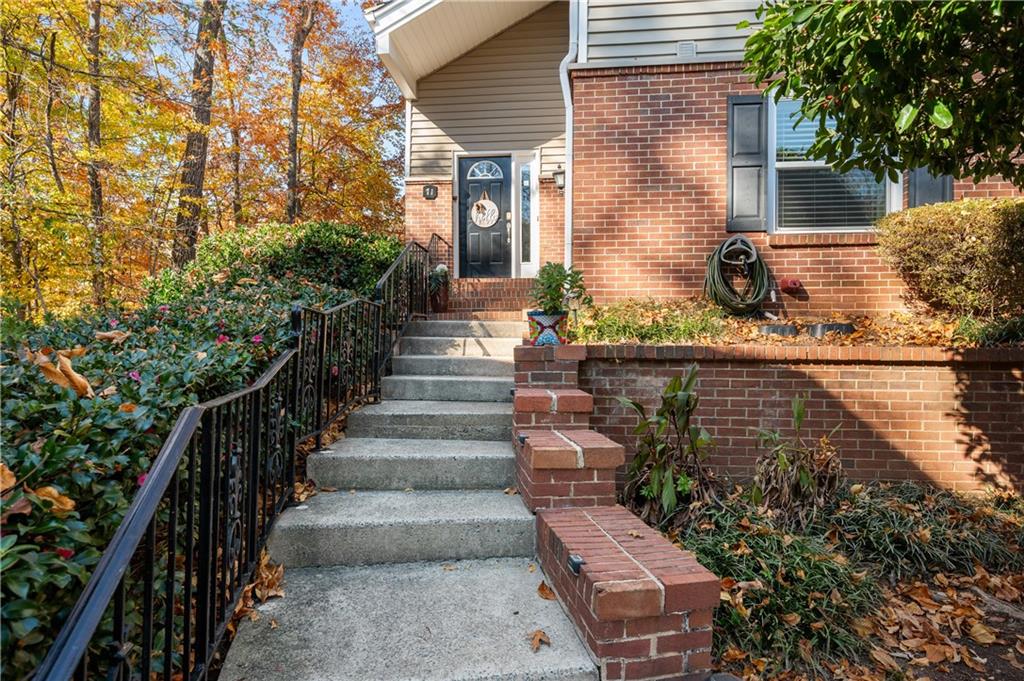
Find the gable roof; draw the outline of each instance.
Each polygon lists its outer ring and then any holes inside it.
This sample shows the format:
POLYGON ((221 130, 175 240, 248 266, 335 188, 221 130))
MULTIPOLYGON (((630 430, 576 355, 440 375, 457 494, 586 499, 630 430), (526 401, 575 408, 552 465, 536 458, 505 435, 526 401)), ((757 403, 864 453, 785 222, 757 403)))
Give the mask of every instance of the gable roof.
POLYGON ((367 9, 364 14, 375 35, 377 53, 405 96, 410 99, 416 99, 416 87, 419 79, 441 67, 548 4, 551 0, 522 0, 515 2, 481 2, 473 0, 390 0, 367 9))

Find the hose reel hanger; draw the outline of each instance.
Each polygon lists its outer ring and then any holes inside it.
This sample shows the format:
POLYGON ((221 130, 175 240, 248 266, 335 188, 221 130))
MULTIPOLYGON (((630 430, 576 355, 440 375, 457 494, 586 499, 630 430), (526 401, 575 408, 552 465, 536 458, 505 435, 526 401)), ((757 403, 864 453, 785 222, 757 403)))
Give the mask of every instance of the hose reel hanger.
POLYGON ((759 257, 756 247, 746 236, 736 235, 725 240, 712 252, 708 258, 704 289, 705 295, 732 314, 741 315, 753 314, 759 310, 770 289, 770 273, 764 261, 759 257), (740 269, 745 282, 742 290, 738 292, 733 284, 735 268, 740 269))

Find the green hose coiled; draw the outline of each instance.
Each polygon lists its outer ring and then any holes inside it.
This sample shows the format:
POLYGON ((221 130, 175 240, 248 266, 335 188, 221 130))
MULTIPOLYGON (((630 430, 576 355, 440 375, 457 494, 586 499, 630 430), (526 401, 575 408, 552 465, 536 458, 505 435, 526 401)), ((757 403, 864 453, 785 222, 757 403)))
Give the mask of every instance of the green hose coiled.
POLYGON ((769 270, 761 258, 759 258, 755 247, 746 237, 737 235, 730 238, 719 245, 709 256, 704 286, 705 295, 730 313, 737 315, 747 315, 757 311, 768 294, 771 286, 769 270), (736 266, 742 269, 746 283, 741 291, 737 291, 733 284, 730 270, 735 270, 736 266))

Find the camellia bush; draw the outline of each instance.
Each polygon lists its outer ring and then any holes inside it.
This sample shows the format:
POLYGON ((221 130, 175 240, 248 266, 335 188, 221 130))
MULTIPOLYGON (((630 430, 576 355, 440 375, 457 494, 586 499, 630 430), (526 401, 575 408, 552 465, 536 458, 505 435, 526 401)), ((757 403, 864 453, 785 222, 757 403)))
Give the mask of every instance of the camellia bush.
POLYGON ((897 212, 882 218, 877 224, 879 248, 886 259, 900 274, 918 297, 928 305, 962 314, 972 314, 991 318, 1024 314, 1024 199, 977 199, 935 204, 897 212))
POLYGON ((151 282, 148 304, 138 309, 122 309, 16 329, 5 322, 0 353, 2 393, 2 539, 0 545, 3 602, 1 633, 5 675, 21 679, 38 664, 65 619, 140 486, 159 447, 183 408, 243 387, 258 377, 291 340, 290 309, 294 302, 313 307, 337 304, 370 287, 402 245, 394 237, 354 235, 351 227, 326 223, 296 227, 291 235, 278 225, 214 236, 202 242, 196 262, 182 273, 168 273, 151 282), (318 280, 309 240, 338 246, 338 258, 328 251, 319 252, 327 274, 318 280), (358 251, 366 248, 368 264, 359 262, 358 251))

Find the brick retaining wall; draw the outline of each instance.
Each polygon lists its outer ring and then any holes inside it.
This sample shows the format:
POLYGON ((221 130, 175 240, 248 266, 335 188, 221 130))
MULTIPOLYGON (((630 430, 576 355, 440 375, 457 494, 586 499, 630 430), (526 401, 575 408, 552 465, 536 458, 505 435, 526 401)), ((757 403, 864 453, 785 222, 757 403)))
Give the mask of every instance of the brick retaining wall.
POLYGON ((756 436, 759 429, 789 426, 791 397, 809 393, 804 435, 815 438, 841 424, 834 438, 849 476, 860 479, 916 479, 963 491, 992 487, 1024 489, 1024 349, 980 349, 957 352, 937 348, 802 346, 669 346, 595 345, 566 348, 518 348, 516 354, 516 385, 534 388, 578 387, 595 397, 590 427, 627 447, 627 462, 633 450, 635 417, 618 404, 615 397, 623 394, 651 406, 670 377, 696 363, 699 369, 697 390, 701 400, 696 416, 718 442, 713 459, 720 470, 741 477, 749 476, 757 453, 756 436))

